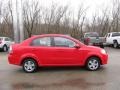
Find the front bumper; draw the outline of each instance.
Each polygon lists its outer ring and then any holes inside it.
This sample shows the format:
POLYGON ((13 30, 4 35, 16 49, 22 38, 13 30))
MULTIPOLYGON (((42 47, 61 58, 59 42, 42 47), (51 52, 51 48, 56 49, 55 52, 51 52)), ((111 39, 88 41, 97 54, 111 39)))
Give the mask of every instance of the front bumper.
POLYGON ((101 64, 103 65, 108 63, 108 55, 106 54, 104 55, 102 55, 102 60, 101 64))

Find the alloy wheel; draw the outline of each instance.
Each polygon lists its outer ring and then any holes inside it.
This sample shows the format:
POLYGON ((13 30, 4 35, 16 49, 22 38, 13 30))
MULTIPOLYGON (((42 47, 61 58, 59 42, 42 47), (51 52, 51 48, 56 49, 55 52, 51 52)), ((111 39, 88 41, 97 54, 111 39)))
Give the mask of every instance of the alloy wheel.
POLYGON ((87 69, 93 71, 97 70, 100 66, 100 62, 99 62, 98 58, 90 58, 87 63, 87 69))
POLYGON ((30 73, 35 71, 37 67, 36 63, 34 62, 36 61, 34 61, 30 59, 31 60, 27 59, 29 60, 25 60, 24 64, 23 62, 23 67, 24 71, 30 73))

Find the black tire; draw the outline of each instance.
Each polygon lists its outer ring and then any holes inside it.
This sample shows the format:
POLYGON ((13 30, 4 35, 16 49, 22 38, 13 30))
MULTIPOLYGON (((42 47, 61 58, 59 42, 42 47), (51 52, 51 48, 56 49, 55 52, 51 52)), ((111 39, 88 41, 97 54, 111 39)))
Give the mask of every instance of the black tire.
POLYGON ((25 60, 24 61, 22 65, 24 71, 28 73, 32 73, 36 71, 38 67, 37 63, 34 61, 36 60, 30 59, 29 58, 25 60), (29 64, 28 65, 28 66, 25 65, 29 64), (31 64, 31 65, 30 66, 30 64, 31 64))
POLYGON ((2 49, 5 53, 6 51, 7 53, 8 49, 7 45, 4 45, 2 49))
POLYGON ((114 41, 113 46, 114 48, 118 48, 119 46, 117 41, 114 41))
POLYGON ((99 69, 100 67, 100 62, 99 58, 95 57, 92 57, 88 59, 86 63, 86 69, 90 71, 95 71, 99 69), (94 62, 94 63, 93 64, 93 62, 94 62))
POLYGON ((104 45, 100 45, 100 48, 104 48, 104 45))

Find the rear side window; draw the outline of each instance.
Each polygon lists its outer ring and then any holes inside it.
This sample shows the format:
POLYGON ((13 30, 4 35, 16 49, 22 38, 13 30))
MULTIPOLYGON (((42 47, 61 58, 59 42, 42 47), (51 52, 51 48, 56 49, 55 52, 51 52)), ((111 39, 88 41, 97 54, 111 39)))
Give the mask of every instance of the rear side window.
POLYGON ((113 32, 112 37, 119 36, 120 36, 120 33, 114 33, 113 32))
POLYGON ((50 37, 41 37, 43 38, 38 38, 33 40, 31 44, 33 46, 51 46, 51 41, 50 37))

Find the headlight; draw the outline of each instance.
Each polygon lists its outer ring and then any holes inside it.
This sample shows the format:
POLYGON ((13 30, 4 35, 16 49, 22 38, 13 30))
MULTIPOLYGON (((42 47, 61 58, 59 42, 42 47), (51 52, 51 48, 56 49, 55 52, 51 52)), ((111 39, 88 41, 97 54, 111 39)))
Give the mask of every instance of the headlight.
POLYGON ((106 54, 106 52, 103 48, 101 51, 102 54, 106 54))

